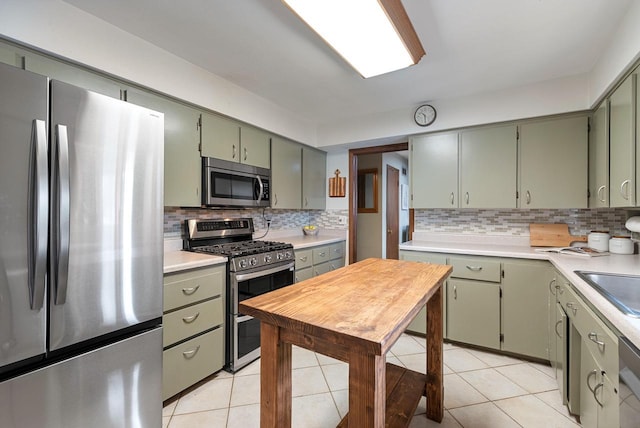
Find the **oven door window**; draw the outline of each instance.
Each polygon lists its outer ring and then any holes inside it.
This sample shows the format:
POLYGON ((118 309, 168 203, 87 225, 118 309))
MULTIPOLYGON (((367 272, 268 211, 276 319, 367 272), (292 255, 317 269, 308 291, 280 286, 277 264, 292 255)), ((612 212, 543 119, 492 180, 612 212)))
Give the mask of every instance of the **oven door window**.
POLYGON ((288 269, 268 275, 243 281, 238 281, 238 299, 240 302, 247 299, 293 284, 294 280, 294 274, 293 270, 288 269))
POLYGON ((254 189, 255 189, 257 180, 253 177, 246 177, 237 175, 233 175, 216 171, 210 171, 210 197, 217 198, 252 200, 256 199, 254 189))
POLYGON ((260 320, 253 318, 237 323, 237 338, 238 342, 237 351, 237 358, 239 359, 247 355, 260 347, 260 320))

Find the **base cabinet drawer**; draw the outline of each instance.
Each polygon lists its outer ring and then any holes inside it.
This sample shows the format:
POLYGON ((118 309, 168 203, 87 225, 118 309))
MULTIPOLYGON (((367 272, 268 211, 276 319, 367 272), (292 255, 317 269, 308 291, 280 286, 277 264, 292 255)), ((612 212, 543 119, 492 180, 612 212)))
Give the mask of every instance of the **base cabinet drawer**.
POLYGON ((165 347, 194 335, 222 324, 224 322, 223 317, 223 304, 221 298, 211 300, 194 305, 172 312, 163 315, 163 346, 165 347))
POLYGON ((311 267, 306 267, 308 268, 298 269, 296 267, 295 276, 295 282, 300 282, 313 277, 313 268, 311 267))
POLYGON ((222 266, 204 268, 168 274, 164 275, 164 312, 210 298, 222 295, 225 285, 226 268, 223 264, 222 266))
POLYGON ((163 352, 163 400, 170 398, 188 387, 210 375, 224 366, 224 329, 221 327, 168 349, 163 352))
POLYGON ((313 265, 312 253, 312 249, 307 249, 303 250, 295 250, 295 266, 296 270, 297 270, 309 267, 313 265))
POLYGON ((324 262, 326 263, 321 263, 313 266, 313 275, 316 276, 323 275, 321 274, 327 273, 333 270, 330 262, 324 262))
POLYGON ((453 278, 460 278, 484 281, 501 282, 501 265, 499 260, 491 260, 479 257, 449 257, 449 263, 453 268, 451 276, 453 278))

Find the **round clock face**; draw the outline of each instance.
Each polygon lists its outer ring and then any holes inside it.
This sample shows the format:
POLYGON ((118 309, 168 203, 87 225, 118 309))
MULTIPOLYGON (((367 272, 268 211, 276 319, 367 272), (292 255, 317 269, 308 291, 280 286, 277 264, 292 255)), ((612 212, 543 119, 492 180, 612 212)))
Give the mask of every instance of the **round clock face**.
POLYGON ((414 115, 414 119, 416 123, 421 126, 427 126, 431 124, 435 121, 436 117, 436 112, 435 108, 430 105, 423 105, 418 107, 414 115))

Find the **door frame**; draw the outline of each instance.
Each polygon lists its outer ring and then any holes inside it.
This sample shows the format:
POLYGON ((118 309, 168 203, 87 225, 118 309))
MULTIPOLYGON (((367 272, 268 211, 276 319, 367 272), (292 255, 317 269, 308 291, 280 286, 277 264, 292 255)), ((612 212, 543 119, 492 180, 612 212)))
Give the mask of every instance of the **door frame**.
POLYGON ((392 165, 388 164, 386 166, 386 179, 384 185, 385 193, 385 220, 386 230, 383 230, 383 234, 386 235, 385 242, 385 258, 389 258, 390 248, 394 247, 393 253, 391 258, 398 259, 398 251, 400 233, 399 225, 400 217, 400 170, 392 165), (395 212, 395 227, 390 229, 389 225, 390 215, 392 205, 395 212), (396 175, 397 179, 397 187, 390 186, 390 174, 396 175), (390 198, 390 191, 395 191, 394 198, 390 198), (389 244, 394 241, 390 239, 391 237, 396 237, 394 245, 389 244), (395 236, 391 231, 395 230, 395 236))
MULTIPOLYGON (((357 255, 357 187, 358 155, 377 154, 408 150, 408 142, 394 144, 355 149, 349 149, 349 228, 348 226, 349 234, 349 264, 355 263, 357 255)), ((413 230, 413 210, 410 210, 409 238, 413 230)))

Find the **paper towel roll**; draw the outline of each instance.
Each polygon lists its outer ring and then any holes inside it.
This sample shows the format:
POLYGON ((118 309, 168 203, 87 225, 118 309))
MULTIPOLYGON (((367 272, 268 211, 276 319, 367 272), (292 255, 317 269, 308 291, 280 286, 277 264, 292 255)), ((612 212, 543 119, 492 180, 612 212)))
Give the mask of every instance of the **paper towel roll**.
POLYGON ((640 232, 640 216, 634 216, 629 218, 626 222, 625 226, 629 231, 636 232, 640 232))

